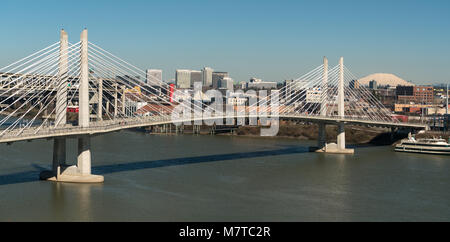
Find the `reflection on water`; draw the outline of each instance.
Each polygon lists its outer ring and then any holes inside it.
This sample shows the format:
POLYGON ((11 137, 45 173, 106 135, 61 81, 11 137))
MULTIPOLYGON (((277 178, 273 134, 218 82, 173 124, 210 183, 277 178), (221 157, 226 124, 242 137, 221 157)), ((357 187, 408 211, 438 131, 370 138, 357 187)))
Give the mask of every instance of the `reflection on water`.
POLYGON ((101 184, 70 184, 52 183, 51 192, 51 205, 53 209, 50 211, 52 212, 51 217, 61 221, 67 220, 67 215, 70 217, 76 218, 77 221, 94 221, 94 218, 91 217, 93 213, 92 201, 91 194, 93 189, 100 189, 104 186, 101 184))
MULTIPOLYGON (((39 172, 51 166, 52 141, 40 141, 18 143, 11 146, 0 145, 0 221, 450 221, 450 162, 448 157, 395 153, 391 147, 376 147, 358 148, 354 156, 307 153, 307 147, 313 143, 287 139, 260 139, 212 136, 155 136, 129 132, 121 132, 92 138, 93 172, 105 176, 105 183, 100 185, 61 184, 37 181, 39 172)), ((76 140, 68 140, 68 160, 76 162, 76 140)))

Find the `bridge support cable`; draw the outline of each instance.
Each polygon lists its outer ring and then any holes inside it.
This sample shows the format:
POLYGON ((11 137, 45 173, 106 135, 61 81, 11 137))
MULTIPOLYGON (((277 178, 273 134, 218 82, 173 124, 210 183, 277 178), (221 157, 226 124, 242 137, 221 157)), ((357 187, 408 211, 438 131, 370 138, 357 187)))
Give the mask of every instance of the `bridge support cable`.
MULTIPOLYGON (((300 105, 302 100, 306 97, 306 93, 301 91, 312 85, 310 79, 318 83, 318 77, 322 75, 321 68, 323 66, 319 66, 319 67, 292 82, 289 87, 286 86, 279 91, 277 95, 281 94, 285 99, 285 108, 288 105, 293 106, 294 109, 289 112, 294 113, 299 110, 298 105, 300 105), (292 90, 295 90, 294 95, 292 94, 292 90)), ((258 112, 266 112, 269 110, 268 105, 272 98, 273 94, 272 92, 269 96, 264 99, 260 99, 259 101, 254 104, 249 106, 249 113, 260 111, 258 112), (254 110, 257 109, 257 111, 254 110)), ((288 113, 289 110, 282 108, 279 113, 288 113)))
MULTIPOLYGON (((138 70, 133 70, 132 68, 136 69, 133 65, 126 66, 121 59, 115 60, 103 53, 101 53, 97 50, 93 49, 90 56, 92 57, 91 61, 95 64, 104 66, 108 69, 112 69, 115 73, 119 73, 124 76, 128 76, 133 75, 141 76, 145 74, 145 72, 141 70, 137 69, 138 70)), ((147 92, 157 91, 157 89, 147 84, 134 80, 134 78, 126 78, 125 81, 129 82, 129 85, 134 85, 138 87, 147 92)), ((166 94, 164 94, 162 100, 162 101, 170 106, 174 107, 174 104, 167 101, 170 97, 166 94)), ((161 82, 161 86, 158 87, 167 92, 171 92, 160 80, 157 82, 161 82)), ((143 93, 142 96, 146 98, 150 99, 150 97, 143 93)), ((179 104, 184 106, 184 103, 179 104)), ((192 107, 185 107, 189 109, 192 107)), ((195 107, 195 103, 193 106, 195 107)))
MULTIPOLYGON (((25 118, 25 116, 35 109, 37 105, 45 106, 46 107, 56 99, 56 95, 52 100, 46 104, 51 94, 55 92, 57 88, 57 82, 58 82, 57 78, 51 78, 46 87, 32 95, 31 97, 13 112, 2 121, 3 122, 12 117, 17 111, 21 110, 22 107, 26 107, 28 103, 32 100, 37 97, 41 97, 41 101, 36 103, 30 107, 18 118, 6 129, 0 135, 4 135, 7 131, 12 130, 16 127, 19 122, 25 118), (44 94, 43 99, 41 94, 44 94)), ((16 134, 18 135, 22 134, 23 130, 28 127, 31 127, 39 114, 41 113, 42 109, 40 109, 35 117, 28 122, 22 130, 16 134)), ((19 99, 15 101, 19 101, 19 99)), ((52 72, 55 73, 55 71, 52 72)))
MULTIPOLYGON (((57 72, 56 68, 58 64, 57 58, 52 58, 54 59, 49 60, 36 68, 32 70, 36 72, 33 74, 26 74, 31 75, 38 77, 34 78, 24 86, 19 88, 15 93, 10 95, 7 98, 0 102, 2 104, 12 98, 16 98, 16 101, 12 103, 1 111, 0 114, 31 93, 35 91, 35 87, 40 87, 33 84, 38 84, 43 80, 46 82, 45 87, 48 87, 48 82, 53 80, 54 78, 50 77, 57 72), (22 93, 19 97, 16 96, 22 93)), ((4 94, 9 92, 12 88, 6 92, 2 94, 4 94)))
MULTIPOLYGON (((70 73, 78 68, 77 64, 72 63, 69 67, 69 56, 66 56, 67 60, 67 65, 64 71, 67 73, 61 77, 55 78, 53 82, 46 87, 53 87, 41 101, 41 102, 37 103, 28 110, 24 115, 33 110, 38 104, 42 106, 48 107, 48 105, 54 103, 54 101, 60 98, 60 93, 57 92, 61 89, 61 83, 66 83, 69 79, 68 73, 70 73), (51 95, 56 92, 56 95, 49 101, 48 101, 51 95)), ((42 111, 43 109, 41 108, 36 115, 29 124, 24 127, 24 129, 31 126, 42 111)), ((55 118, 55 128, 61 125, 65 125, 66 114, 64 111, 64 117, 60 117, 60 119, 64 118, 64 124, 57 125, 58 117, 55 118)), ((67 109, 67 92, 65 95, 65 99, 59 101, 65 104, 64 108, 67 109)), ((75 53, 70 56, 71 60, 77 57, 75 53)), ((58 106, 58 102, 56 102, 55 107, 56 109, 58 106)), ((61 73, 61 66, 58 72, 61 73)), ((53 110, 52 112, 49 116, 53 115, 53 110)))
MULTIPOLYGON (((47 96, 44 101, 39 103, 41 107, 37 113, 33 118, 29 124, 23 129, 28 128, 30 128, 34 121, 39 117, 40 117, 41 113, 49 107, 49 105, 53 104, 56 98, 56 96, 54 96, 49 102, 48 100, 51 96, 50 94, 53 92, 49 92, 47 96)), ((72 73, 72 71, 76 71, 78 72, 74 75, 68 76, 66 78, 68 81, 70 78, 74 79, 74 78, 79 76, 80 72, 79 67, 79 65, 75 64, 69 68, 69 73, 72 73)), ((47 115, 47 116, 43 121, 41 125, 37 128, 35 133, 36 133, 41 129, 43 125, 47 125, 49 124, 49 120, 50 118, 56 110, 57 109, 53 109, 51 113, 47 115)), ((72 101, 78 91, 79 85, 75 82, 71 82, 77 87, 73 92, 71 97, 68 101, 68 103, 72 103, 72 101)))
MULTIPOLYGON (((7 116, 0 121, 0 126, 1 126, 7 121, 11 119, 15 116, 16 116, 16 113, 26 107, 35 97, 39 97, 44 92, 48 91, 51 86, 50 85, 45 88, 46 89, 40 89, 42 90, 35 91, 32 89, 30 89, 23 94, 14 101, 9 105, 2 109, 0 113, 1 114, 2 114, 10 108, 12 108, 17 103, 24 100, 26 96, 30 94, 33 95, 30 97, 18 107, 15 107, 13 111, 8 114, 7 115, 7 116)), ((15 120, 12 125, 14 125, 20 121, 21 121, 24 116, 31 110, 29 109, 27 110, 21 118, 15 120)), ((5 133, 6 131, 10 129, 10 127, 8 127, 1 135, 5 133)), ((53 84, 54 82, 52 81, 48 84, 53 84)))
MULTIPOLYGON (((58 53, 54 52, 60 47, 58 46, 55 47, 52 45, 53 48, 29 60, 17 66, 11 65, 8 66, 1 69, 0 70, 1 73, 7 77, 6 79, 10 79, 10 83, 3 83, 5 79, 2 78, 2 84, 1 87, 3 88, 10 85, 12 81, 18 81, 11 78, 18 75, 23 77, 27 75, 33 73, 28 70, 30 69, 46 60, 53 58, 58 53), (10 69, 6 69, 11 67, 14 66, 14 68, 10 69), (18 71, 16 70, 20 68, 24 68, 18 71), (26 66, 24 66, 28 64, 30 64, 31 65, 26 66), (35 61, 31 64, 29 63, 35 61), (27 73, 22 73, 25 72, 27 73)), ((43 50, 47 50, 47 47, 46 49, 43 50)))
MULTIPOLYGON (((122 92, 122 100, 119 100, 116 96, 116 89, 117 87, 108 82, 103 82, 103 86, 105 86, 106 87, 106 93, 113 97, 114 97, 115 101, 113 106, 115 110, 119 108, 119 103, 123 107, 125 107, 128 112, 128 114, 124 116, 129 117, 143 118, 138 115, 133 114, 133 113, 130 106, 129 108, 124 101, 124 99, 128 99, 124 96, 126 96, 126 92, 122 92), (109 92, 107 89, 112 89, 110 88, 114 89, 114 93, 109 92)), ((98 68, 99 64, 95 64, 98 62, 91 60, 91 64, 95 67, 96 73, 92 74, 97 78, 100 78, 99 74, 100 75, 104 75, 109 71, 107 70, 102 70, 102 68, 98 68)), ((135 100, 144 102, 145 100, 145 95, 143 99, 132 93, 130 93, 130 97, 128 98, 134 98, 135 100)), ((128 83, 123 83, 125 84, 125 88, 129 88, 131 90, 135 89, 135 87, 128 83)), ((163 109, 168 113, 170 113, 171 109, 166 107, 165 105, 161 105, 162 109, 163 109)), ((117 75, 121 75, 121 73, 116 71, 115 68, 114 70, 117 75)), ((161 111, 160 116, 164 115, 161 111)), ((108 99, 105 95, 104 98, 108 99)), ((166 103, 170 104, 169 102, 166 103)), ((112 71, 111 68, 110 71, 112 71)), ((122 90, 124 89, 123 87, 122 90)))
POLYGON ((39 58, 42 53, 50 49, 49 53, 50 52, 52 52, 54 50, 59 48, 60 41, 55 43, 34 53, 28 56, 9 65, 1 68, 0 69, 1 72, 9 72, 11 73, 21 67, 28 64, 28 63, 33 61, 37 58, 39 58), (13 69, 8 69, 8 68, 12 68, 13 69))
MULTIPOLYGON (((134 87, 138 87, 145 91, 149 92, 157 90, 154 87, 145 85, 144 83, 139 83, 129 76, 134 74, 135 73, 131 74, 125 70, 120 69, 122 68, 114 64, 99 57, 95 54, 91 53, 91 58, 90 60, 92 64, 98 68, 97 71, 99 72, 106 73, 111 72, 109 73, 114 73, 119 76, 125 76, 124 80, 124 84, 130 89, 134 89, 134 87)), ((175 105, 166 100, 169 96, 165 95, 165 97, 162 101, 168 105, 172 106, 175 105)), ((147 95, 143 93, 142 94, 143 98, 150 100, 151 98, 147 95)), ((168 111, 172 110, 171 109, 164 106, 161 106, 168 111)))
MULTIPOLYGON (((10 70, 3 73, 3 77, 7 76, 1 80, 2 88, 8 87, 8 90, 2 94, 4 95, 10 91, 20 88, 24 89, 27 88, 30 83, 31 82, 27 82, 27 79, 35 80, 35 78, 44 77, 48 77, 48 71, 43 71, 44 68, 51 66, 54 62, 58 61, 59 51, 58 53, 59 46, 58 46, 32 59, 34 61, 33 63, 25 62, 30 64, 19 71, 14 71, 10 70), (10 86, 14 84, 15 85, 12 89, 10 86), (9 81, 5 83, 5 80, 9 80, 9 81), (21 86, 25 84, 25 86, 21 86)), ((17 93, 10 96, 15 96, 17 93)), ((12 69, 18 69, 16 67, 12 69)))
MULTIPOLYGON (((166 83, 94 44, 88 41, 87 30, 82 31, 79 43, 69 44, 67 33, 63 30, 60 37, 60 42, 53 44, 5 67, 0 69, 0 143, 54 137, 53 170, 42 175, 45 179, 60 181, 85 182, 102 182, 104 177, 91 175, 90 135, 115 131, 123 129, 177 122, 195 122, 193 129, 197 130, 199 124, 210 118, 235 122, 236 110, 229 105, 208 105, 196 99, 188 98, 182 102, 172 99, 172 91, 166 83), (76 137, 78 141, 77 166, 67 166, 65 150, 66 142, 65 137, 76 137), (68 105, 76 106, 78 101, 78 126, 68 123, 68 105), (172 112, 183 111, 182 117, 172 117, 172 112), (140 78, 147 78, 147 83, 143 82, 140 78), (210 110, 211 116, 205 115, 210 110)), ((321 151, 343 153, 349 152, 345 147, 345 125, 349 123, 380 126, 407 125, 413 124, 399 124, 373 93, 364 87, 358 85, 356 77, 345 67, 342 57, 338 66, 329 69, 328 60, 325 56, 323 64, 279 89, 263 96, 244 109, 237 109, 240 124, 245 124, 247 115, 258 117, 263 121, 269 117, 288 118, 319 123, 318 145, 321 151), (326 144, 326 127, 331 124, 338 125, 337 144, 326 144), (275 101, 279 94, 282 98, 280 107, 275 101)))
MULTIPOLYGON (((93 85, 89 84, 90 90, 93 90, 94 96, 94 98, 96 94, 98 98, 98 106, 97 110, 93 109, 95 114, 98 118, 98 119, 103 120, 103 111, 101 110, 106 110, 106 108, 103 104, 103 99, 109 100, 105 94, 103 93, 109 94, 109 96, 114 96, 118 94, 111 93, 108 89, 108 87, 113 88, 115 87, 111 86, 105 85, 105 90, 103 90, 103 81, 100 88, 100 84, 95 84, 95 80, 102 80, 102 78, 90 74, 90 79, 93 85)), ((111 116, 109 112, 106 113, 107 117, 108 115, 109 120, 114 120, 114 117, 111 116)), ((122 103, 123 102, 118 100, 118 102, 121 102, 121 105, 125 105, 122 103)), ((117 107, 113 106, 115 110, 119 108, 117 107)))
MULTIPOLYGON (((117 85, 112 84, 106 81, 102 81, 102 93, 107 94, 110 96, 114 97, 114 102, 115 104, 113 106, 115 111, 120 109, 119 108, 119 103, 122 108, 122 112, 125 114, 126 113, 131 113, 131 107, 126 106, 126 88, 132 89, 135 87, 128 85, 124 85, 119 89, 122 89, 122 96, 121 101, 118 97, 119 86, 117 85), (112 93, 108 90, 113 89, 114 89, 114 93, 112 93), (103 92, 103 87, 105 87, 105 88, 103 92)), ((99 86, 95 84, 94 80, 98 79, 102 79, 105 77, 101 77, 101 75, 105 75, 107 73, 93 63, 92 59, 91 61, 91 66, 93 66, 96 71, 92 73, 91 74, 95 88, 95 89, 99 89, 99 86)), ((105 99, 110 100, 107 96, 102 94, 102 99, 105 99)), ((135 117, 132 115, 124 115, 124 117, 135 117)))
MULTIPOLYGON (((49 128, 51 128, 51 126, 49 124, 50 117, 52 116, 55 111, 55 109, 53 109, 53 111, 48 115, 46 119, 44 119, 41 125, 36 129, 34 133, 35 135, 39 133, 43 128, 45 125, 49 128)), ((68 102, 68 103, 72 103, 73 99, 77 96, 77 94, 79 91, 79 85, 76 85, 76 88, 68 102)), ((52 102, 49 102, 46 107, 45 107, 41 110, 45 110, 45 108, 52 102)), ((80 73, 78 73, 77 75, 78 77, 80 73)))
MULTIPOLYGON (((34 122, 42 113, 45 110, 52 104, 55 102, 56 96, 49 101, 46 101, 44 102, 45 106, 42 106, 37 113, 33 118, 29 124, 23 128, 20 132, 20 135, 26 128, 30 128, 34 122)), ((49 121, 52 116, 56 111, 56 109, 53 109, 47 116, 43 121, 41 125, 37 128, 36 129, 34 133, 35 134, 40 131, 41 127, 45 125, 50 126, 49 121)), ((78 90, 78 88, 77 88, 68 102, 70 103, 73 99, 75 95, 78 90)), ((49 95, 48 95, 47 99, 51 96, 49 95)))
MULTIPOLYGON (((105 62, 105 59, 108 59, 110 63, 114 61, 114 64, 120 66, 120 69, 125 69, 128 71, 132 71, 130 72, 135 73, 139 76, 141 76, 145 75, 145 72, 115 56, 99 47, 94 44, 89 45, 91 46, 95 46, 91 48, 93 48, 92 55, 99 59, 98 62, 105 62), (99 55, 103 55, 100 58, 99 55)), ((167 91, 165 92, 170 92, 167 86, 168 85, 164 83, 160 80, 152 80, 152 81, 160 84, 159 89, 167 91)), ((143 83, 141 83, 137 84, 145 90, 154 89, 152 86, 147 85, 143 85, 143 83)), ((193 107, 196 108, 200 108, 198 109, 204 110, 209 107, 204 108, 197 105, 196 106, 195 102, 190 106, 192 107, 185 107, 189 109, 193 107)), ((164 95, 166 100, 171 98, 167 95, 164 95)), ((183 102, 177 105, 187 106, 183 102)), ((135 84, 136 84, 135 80, 130 80, 135 84)))
MULTIPOLYGON (((363 86, 360 86, 359 89, 361 91, 362 95, 366 97, 366 100, 372 104, 380 114, 380 117, 382 121, 387 121, 395 123, 398 123, 398 120, 392 118, 390 111, 384 106, 378 98, 373 95, 373 93, 363 86)), ((346 68, 346 73, 348 73, 350 77, 350 79, 354 80, 358 80, 352 72, 346 68)))
MULTIPOLYGON (((320 93, 319 98, 319 100, 312 100, 312 105, 308 105, 308 102, 311 102, 311 100, 308 101, 308 95, 306 92, 305 98, 305 102, 304 106, 301 107, 302 110, 306 108, 305 113, 306 111, 308 115, 324 117, 327 117, 322 114, 326 114, 327 109, 328 96, 326 95, 328 92, 328 86, 332 86, 334 83, 332 78, 332 81, 327 80, 327 86, 325 90, 319 88, 318 86, 320 86, 323 84, 323 80, 319 80, 322 82, 318 84, 318 80, 314 83, 312 88, 309 88, 314 91, 313 94, 311 95, 318 95, 314 93, 315 91, 316 92, 320 93), (323 110, 322 108, 323 105, 323 110)), ((331 69, 331 71, 326 75, 333 75, 338 72, 338 70, 337 65, 335 68, 331 69)))
POLYGON ((7 98, 3 99, 0 104, 2 104, 8 101, 13 98, 22 93, 21 99, 23 97, 27 94, 23 94, 24 90, 30 92, 34 91, 34 87, 39 87, 40 81, 45 79, 47 74, 53 75, 56 70, 57 60, 55 55, 45 60, 39 65, 31 69, 28 73, 24 74, 20 74, 10 75, 6 78, 11 80, 7 85, 9 89, 2 93, 3 97, 4 96, 12 91, 16 90, 16 92, 9 94, 7 98), (31 76, 31 81, 23 80, 24 78, 31 76), (14 82, 15 86, 11 87, 10 85, 14 82), (16 78, 13 77, 16 76, 16 78))
POLYGON ((382 113, 380 113, 380 109, 378 107, 374 108, 374 100, 372 100, 365 94, 361 92, 360 88, 355 88, 356 84, 354 79, 352 80, 347 78, 347 74, 344 74, 346 84, 345 88, 346 104, 349 107, 345 109, 345 114, 346 118, 351 119, 367 119, 375 122, 377 121, 381 121, 385 120, 382 113))
MULTIPOLYGON (((324 96, 320 94, 320 100, 316 101, 312 101, 308 100, 309 96, 310 96, 309 91, 318 92, 317 87, 322 84, 323 80, 323 73, 318 73, 317 75, 307 80, 306 79, 306 84, 300 87, 300 91, 295 94, 293 98, 297 102, 294 102, 295 109, 293 114, 302 115, 320 115, 320 112, 317 111, 322 103, 322 99, 324 96)), ((331 75, 337 71, 337 67, 335 67, 330 70, 329 74, 331 75)), ((332 86, 332 82, 328 82, 328 86, 332 86)), ((317 95, 313 93, 312 95, 317 95)))

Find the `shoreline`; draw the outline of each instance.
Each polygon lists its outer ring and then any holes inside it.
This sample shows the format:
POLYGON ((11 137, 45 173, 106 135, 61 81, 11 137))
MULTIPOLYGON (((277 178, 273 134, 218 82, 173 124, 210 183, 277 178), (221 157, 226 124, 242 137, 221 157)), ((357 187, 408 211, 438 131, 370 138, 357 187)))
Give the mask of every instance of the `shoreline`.
MULTIPOLYGON (((184 134, 209 135, 214 135, 226 137, 243 137, 261 139, 285 139, 314 142, 318 140, 318 126, 314 124, 285 123, 280 128, 278 135, 273 137, 267 136, 260 136, 261 127, 252 127, 248 126, 234 127, 218 132, 212 132, 211 127, 206 126, 202 126, 199 131, 195 132, 192 130, 192 126, 186 126, 184 132, 178 134, 172 129, 170 129, 166 132, 158 132, 158 129, 150 128, 146 128, 136 129, 136 131, 156 135, 180 135, 184 134)), ((384 146, 394 145, 397 142, 407 137, 407 133, 398 133, 392 134, 390 130, 381 128, 376 128, 369 131, 363 127, 359 126, 348 125, 346 128, 346 138, 348 146, 357 147, 384 146)), ((327 143, 336 143, 337 131, 337 127, 330 125, 327 128, 327 143)))

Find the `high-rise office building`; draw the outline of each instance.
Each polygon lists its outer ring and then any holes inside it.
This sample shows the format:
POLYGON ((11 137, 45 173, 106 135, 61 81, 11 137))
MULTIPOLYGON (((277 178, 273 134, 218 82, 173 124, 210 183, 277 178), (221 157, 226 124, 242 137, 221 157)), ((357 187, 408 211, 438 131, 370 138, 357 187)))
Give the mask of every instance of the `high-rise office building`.
POLYGON ((176 87, 180 89, 187 89, 191 87, 191 70, 176 70, 176 87))
POLYGON ((228 77, 229 77, 229 74, 226 72, 213 72, 212 75, 212 80, 213 88, 216 89, 220 88, 221 86, 221 82, 223 78, 228 77))
POLYGON ((378 88, 378 84, 377 81, 373 80, 369 82, 369 88, 375 90, 379 89, 378 88))
POLYGON ((350 88, 353 89, 359 89, 360 85, 358 80, 352 80, 349 85, 350 88))
POLYGON ((232 91, 234 88, 234 80, 232 78, 228 77, 224 77, 221 81, 221 83, 220 88, 221 88, 225 89, 230 90, 232 91))
POLYGON ((203 86, 206 87, 211 87, 213 84, 213 69, 209 68, 210 67, 206 67, 202 69, 202 78, 203 86))
POLYGON ((146 72, 146 83, 151 86, 157 86, 161 85, 162 81, 162 70, 156 69, 148 69, 146 72))
POLYGON ((161 86, 163 85, 162 78, 162 70, 156 69, 148 69, 146 72, 146 84, 151 87, 149 88, 148 89, 149 92, 155 94, 160 95, 162 94, 162 90, 161 86))
POLYGON ((190 84, 192 88, 195 85, 193 84, 199 82, 202 83, 202 73, 203 72, 199 71, 192 70, 191 73, 191 84, 190 84))

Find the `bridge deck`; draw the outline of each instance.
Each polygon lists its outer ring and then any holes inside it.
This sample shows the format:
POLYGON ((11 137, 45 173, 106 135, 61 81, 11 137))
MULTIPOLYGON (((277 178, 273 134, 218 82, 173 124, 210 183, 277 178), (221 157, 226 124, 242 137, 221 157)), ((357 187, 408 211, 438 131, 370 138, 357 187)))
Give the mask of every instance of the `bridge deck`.
MULTIPOLYGON (((85 135, 95 135, 142 127, 147 127, 173 123, 172 117, 147 117, 135 118, 127 118, 105 121, 95 121, 90 123, 90 127, 84 128, 68 125, 59 128, 51 127, 33 127, 27 128, 22 131, 19 129, 8 131, 0 137, 0 143, 9 143, 23 141, 29 141, 39 139, 45 139, 59 137, 69 137, 85 135)), ((420 129, 426 129, 428 126, 421 124, 399 123, 376 121, 371 121, 348 118, 340 119, 333 117, 324 117, 307 115, 289 114, 282 115, 272 117, 274 118, 298 120, 307 122, 320 123, 335 124, 343 122, 349 124, 391 128, 420 129)), ((250 116, 246 116, 220 117, 207 118, 209 119, 197 118, 176 120, 180 123, 202 120, 211 120, 231 118, 261 118, 258 116, 250 116)))

